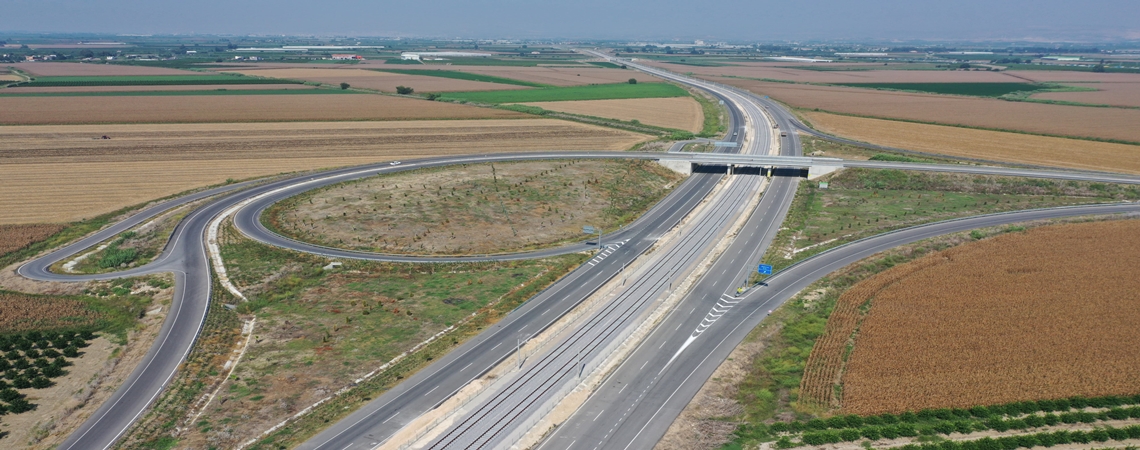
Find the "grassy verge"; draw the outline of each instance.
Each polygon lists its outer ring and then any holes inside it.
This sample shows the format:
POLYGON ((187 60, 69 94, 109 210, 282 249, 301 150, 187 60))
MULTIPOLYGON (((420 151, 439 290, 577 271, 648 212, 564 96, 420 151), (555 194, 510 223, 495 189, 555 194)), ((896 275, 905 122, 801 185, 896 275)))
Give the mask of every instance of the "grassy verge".
POLYGON ((687 91, 675 85, 666 83, 640 83, 636 84, 617 83, 606 84, 519 90, 487 91, 440 93, 440 98, 447 100, 486 103, 491 104, 586 100, 680 97, 688 95, 687 91))
POLYGON ((427 76, 485 82, 523 86, 544 88, 553 86, 543 84, 488 75, 457 71, 436 69, 371 69, 377 71, 401 74, 427 76))
POLYGON ((235 299, 219 285, 215 275, 211 293, 211 302, 204 325, 192 350, 180 367, 178 372, 151 407, 127 432, 113 447, 119 449, 159 449, 164 450, 174 448, 178 441, 177 435, 179 428, 185 426, 186 416, 199 399, 220 381, 220 377, 224 374, 224 364, 230 356, 241 332, 241 322, 239 316, 224 305, 234 303, 235 299))
POLYGON ((701 104, 704 119, 701 130, 697 135, 701 137, 710 138, 719 137, 725 133, 727 126, 726 108, 718 103, 720 101, 707 97, 702 93, 696 93, 692 96, 701 104))
MULTIPOLYGON (((206 391, 194 386, 214 386, 217 367, 187 378, 155 408, 164 412, 147 421, 124 447, 162 448, 171 445, 234 447, 319 400, 331 396, 330 400, 250 447, 274 449, 293 446, 356 409, 494 323, 589 257, 578 254, 540 260, 503 263, 444 264, 396 264, 348 261, 339 269, 323 270, 326 259, 267 246, 246 239, 227 229, 223 237, 222 250, 229 272, 251 301, 237 304, 237 313, 257 317, 254 339, 231 377, 225 380, 216 399, 198 421, 179 432, 174 428, 186 423, 186 407, 206 391), (353 382, 449 326, 450 331, 357 384, 353 382), (334 395, 341 387, 349 390, 334 395)), ((234 314, 223 308, 214 312, 234 314)))
POLYGON ((923 223, 988 213, 1044 207, 1140 199, 1140 188, 1133 186, 1051 180, 909 172, 894 170, 847 169, 824 179, 830 185, 824 190, 817 181, 802 181, 784 226, 778 234, 763 261, 778 270, 830 248, 868 236, 923 223))
MULTIPOLYGON (((71 267, 71 272, 88 274, 112 272, 127 267, 133 267, 150 262, 163 250, 177 224, 201 202, 183 206, 153 219, 106 241, 76 254, 77 257, 89 253, 87 257, 79 261, 71 267)), ((53 264, 50 270, 56 273, 67 273, 63 266, 70 261, 65 259, 53 264)))
POLYGON ((429 65, 477 66, 503 66, 526 67, 534 67, 540 65, 580 65, 580 61, 575 59, 533 59, 524 57, 508 59, 486 58, 475 57, 469 58, 458 57, 454 58, 447 58, 443 60, 425 60, 422 64, 429 65))
POLYGON ((535 106, 515 104, 503 104, 501 105, 486 105, 493 107, 524 113, 596 125, 625 130, 646 134, 655 135, 674 140, 682 140, 691 139, 694 135, 690 131, 655 126, 633 121, 625 121, 616 119, 553 111, 548 110, 535 106))

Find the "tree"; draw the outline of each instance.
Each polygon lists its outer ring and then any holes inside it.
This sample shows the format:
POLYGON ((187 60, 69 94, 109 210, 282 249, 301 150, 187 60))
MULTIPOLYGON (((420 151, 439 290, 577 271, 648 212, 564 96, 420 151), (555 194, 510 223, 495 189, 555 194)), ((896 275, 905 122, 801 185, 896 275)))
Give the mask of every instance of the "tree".
POLYGON ((340 83, 340 88, 343 90, 347 90, 350 86, 350 84, 345 82, 341 82, 343 83, 340 83))
POLYGON ((396 91, 398 94, 405 95, 410 95, 414 93, 414 89, 410 87, 402 86, 397 86, 396 91))
POLYGON ((637 84, 637 82, 636 78, 630 78, 628 81, 628 83, 632 85, 637 84))

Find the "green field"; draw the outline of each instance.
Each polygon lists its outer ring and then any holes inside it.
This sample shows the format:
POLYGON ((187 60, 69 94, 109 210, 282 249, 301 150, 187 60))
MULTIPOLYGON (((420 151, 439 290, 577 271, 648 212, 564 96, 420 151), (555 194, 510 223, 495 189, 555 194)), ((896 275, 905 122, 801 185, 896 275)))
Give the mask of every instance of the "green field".
POLYGON ((266 89, 262 90, 250 89, 215 89, 211 90, 173 91, 129 91, 107 92, 30 92, 26 93, 16 92, 0 94, 0 98, 9 97, 76 97, 99 96, 200 96, 223 95, 300 95, 315 94, 319 95, 336 94, 361 94, 357 91, 334 89, 266 89))
POLYGON ((488 75, 456 71, 437 69, 372 69, 377 71, 401 74, 412 75, 428 76, 475 81, 533 87, 552 87, 548 85, 488 75))
POLYGON ((623 66, 608 62, 588 62, 588 64, 589 64, 600 67, 607 68, 625 68, 623 66))
POLYGON ((999 97, 1016 92, 1028 92, 1052 89, 1048 86, 1026 83, 839 83, 835 85, 852 87, 876 89, 910 91, 955 95, 989 97, 999 97))
POLYGON ((35 77, 32 82, 18 84, 22 87, 91 86, 138 86, 161 85, 213 85, 236 84, 302 84, 301 80, 297 81, 249 77, 240 75, 229 75, 217 74, 215 75, 171 75, 149 76, 75 76, 35 77))
POLYGON ((609 84, 546 88, 526 90, 455 92, 440 94, 443 99, 460 100, 483 103, 514 103, 560 101, 616 99, 681 97, 689 95, 684 89, 668 83, 642 83, 636 84, 619 83, 609 84))

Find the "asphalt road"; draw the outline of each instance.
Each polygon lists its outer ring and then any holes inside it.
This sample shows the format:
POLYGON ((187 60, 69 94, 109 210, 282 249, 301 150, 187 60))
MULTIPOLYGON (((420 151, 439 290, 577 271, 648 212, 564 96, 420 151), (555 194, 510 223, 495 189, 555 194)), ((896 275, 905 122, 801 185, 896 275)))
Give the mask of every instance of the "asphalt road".
POLYGON ((721 286, 709 289, 705 295, 696 295, 677 306, 672 313, 610 377, 570 419, 558 427, 540 448, 544 450, 588 449, 644 449, 653 447, 713 372, 746 336, 772 310, 812 283, 834 271, 872 255, 898 246, 949 233, 1035 220, 1098 214, 1140 213, 1140 203, 1124 203, 1042 209, 971 217, 907 228, 857 241, 824 252, 777 273, 766 280, 766 285, 751 290, 738 299, 727 295, 717 296, 721 286))
MULTIPOLYGON (((698 172, 649 213, 621 232, 612 234, 602 241, 620 243, 621 247, 603 252, 501 320, 499 324, 465 343, 442 358, 298 447, 304 449, 333 449, 370 448, 385 441, 415 418, 437 406, 464 386, 515 353, 515 346, 521 338, 541 332, 588 297, 654 244, 659 236, 671 229, 696 206, 723 175, 698 172)), ((271 202, 248 207, 249 217, 241 220, 241 230, 260 239, 274 239, 263 229, 259 230, 256 218, 271 202)), ((566 248, 520 255, 501 255, 497 258, 533 257, 539 254, 565 253, 566 248)), ((303 244, 290 241, 280 243, 291 248, 323 253, 330 250, 309 248, 303 244)), ((741 111, 729 107, 731 124, 745 123, 741 111)), ((351 255, 336 253, 341 256, 388 260, 390 255, 366 255, 355 252, 351 255)), ((739 143, 745 136, 741 134, 732 138, 739 143)), ((470 260, 470 258, 447 258, 443 260, 470 260)), ((571 252, 583 249, 571 247, 571 252)))
MULTIPOLYGON (((17 271, 27 278, 50 281, 71 281, 107 279, 163 272, 174 272, 177 286, 166 321, 150 351, 121 387, 71 436, 61 445, 59 449, 99 449, 111 446, 164 389, 191 348, 204 320, 210 297, 210 274, 204 248, 204 231, 211 220, 223 211, 248 199, 322 179, 331 180, 415 168, 415 164, 443 164, 455 157, 409 161, 398 167, 384 163, 340 169, 255 186, 251 183, 221 187, 161 203, 93 235, 21 266, 17 271), (101 275, 77 275, 55 274, 47 270, 52 264, 108 239, 175 206, 215 195, 222 197, 195 210, 180 223, 163 253, 152 263, 125 271, 101 275), (239 188, 249 188, 234 194, 239 188)), ((621 267, 646 249, 656 230, 669 229, 707 192, 695 187, 675 191, 667 202, 642 219, 641 237, 630 231, 618 240, 627 242, 593 265, 587 264, 529 302, 495 328, 474 339, 442 359, 439 363, 463 358, 488 338, 497 336, 499 347, 512 340, 516 334, 537 331, 574 305, 574 299, 584 298, 589 292, 620 271, 621 267), (514 327, 500 334, 495 329, 514 327)), ((436 372, 424 370, 389 393, 396 396, 426 386, 425 395, 431 391, 446 392, 446 388, 424 381, 436 372)), ((473 158, 469 162, 493 161, 539 157, 554 158, 577 157, 571 152, 543 155, 495 155, 473 158)), ((367 429, 369 411, 365 408, 352 417, 363 415, 363 419, 350 425, 355 430, 367 429)), ((758 99, 780 122, 792 119, 778 114, 779 107, 764 99, 758 99)), ((481 367, 447 366, 456 370, 462 380, 481 367)), ((395 408, 399 416, 379 417, 380 425, 405 418, 405 409, 395 408)), ((717 174, 696 174, 689 183, 700 184, 700 178, 718 178, 717 174)), ((474 358, 484 362, 502 358, 492 353, 474 358)), ((343 431, 351 424, 343 422, 336 425, 343 431)), ((741 124, 739 112, 734 112, 735 124, 741 124)), ((494 259, 511 259, 510 255, 499 255, 494 259)), ((781 125, 781 129, 791 129, 791 122, 781 125)), ((1095 175, 1089 175, 1089 180, 1102 181, 1095 175)), ((778 178, 769 191, 775 193, 778 178)), ((789 133, 789 140, 796 140, 795 133, 789 133)), ((435 404, 420 399, 417 404, 435 404)))

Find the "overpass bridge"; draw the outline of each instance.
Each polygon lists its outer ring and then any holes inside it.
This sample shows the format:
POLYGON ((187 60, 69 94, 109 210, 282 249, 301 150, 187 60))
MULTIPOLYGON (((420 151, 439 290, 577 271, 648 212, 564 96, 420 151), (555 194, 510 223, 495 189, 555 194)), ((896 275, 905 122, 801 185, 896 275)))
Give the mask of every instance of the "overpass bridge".
POLYGON ((888 169, 985 175, 1026 177, 1084 181, 1108 182, 1126 184, 1140 184, 1140 176, 1073 170, 1048 170, 985 166, 967 163, 951 164, 933 164, 839 159, 835 158, 815 157, 683 152, 640 153, 640 157, 657 160, 668 167, 683 171, 701 171, 717 170, 729 173, 758 173, 764 175, 796 176, 813 178, 843 168, 888 169))

